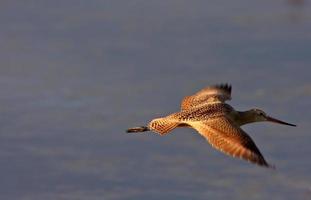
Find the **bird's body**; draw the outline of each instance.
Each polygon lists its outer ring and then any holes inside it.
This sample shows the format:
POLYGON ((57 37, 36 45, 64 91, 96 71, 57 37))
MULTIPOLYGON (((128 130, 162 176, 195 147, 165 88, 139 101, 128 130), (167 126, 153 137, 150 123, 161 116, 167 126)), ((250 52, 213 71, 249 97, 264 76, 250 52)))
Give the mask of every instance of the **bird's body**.
POLYGON ((208 87, 191 96, 188 96, 184 98, 181 104, 181 111, 169 115, 165 117, 154 119, 146 126, 136 127, 128 129, 127 132, 136 132, 153 131, 161 135, 165 135, 177 127, 188 127, 193 128, 199 132, 202 136, 206 138, 213 147, 231 156, 241 158, 262 166, 270 167, 251 138, 240 128, 241 125, 258 121, 272 121, 288 125, 295 126, 275 119, 268 116, 262 111, 258 109, 254 109, 243 112, 237 111, 232 107, 224 102, 231 99, 231 86, 226 84, 224 85, 220 85, 208 87))

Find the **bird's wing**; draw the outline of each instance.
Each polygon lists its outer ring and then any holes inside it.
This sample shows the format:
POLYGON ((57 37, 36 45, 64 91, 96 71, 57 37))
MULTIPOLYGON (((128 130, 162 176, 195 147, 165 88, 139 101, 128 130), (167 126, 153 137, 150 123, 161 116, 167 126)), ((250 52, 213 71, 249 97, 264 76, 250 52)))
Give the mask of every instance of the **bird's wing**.
POLYGON ((186 96, 182 101, 181 106, 181 110, 186 110, 196 106, 198 106, 205 103, 220 102, 224 102, 231 99, 231 85, 226 84, 222 84, 220 85, 210 86, 203 89, 191 96, 186 96))
POLYGON ((220 117, 203 121, 190 122, 189 124, 208 140, 211 145, 215 148, 231 156, 240 158, 265 167, 271 167, 266 161, 253 141, 242 129, 232 123, 232 121, 224 116, 220 117))

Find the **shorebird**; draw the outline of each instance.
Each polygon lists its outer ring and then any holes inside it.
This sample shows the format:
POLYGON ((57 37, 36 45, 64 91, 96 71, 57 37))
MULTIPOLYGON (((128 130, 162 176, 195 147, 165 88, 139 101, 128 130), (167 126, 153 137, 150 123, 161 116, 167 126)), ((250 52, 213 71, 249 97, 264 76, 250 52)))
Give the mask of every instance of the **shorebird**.
POLYGON ((162 135, 166 135, 174 129, 178 127, 189 127, 194 129, 204 137, 213 147, 222 152, 231 156, 240 158, 261 166, 274 168, 274 166, 268 164, 255 144, 249 135, 240 128, 243 125, 250 123, 266 121, 292 126, 297 126, 271 117, 263 111, 259 109, 251 109, 247 111, 237 111, 228 104, 224 103, 231 98, 231 85, 225 84, 220 84, 204 88, 192 96, 187 96, 182 100, 180 112, 173 113, 165 117, 153 119, 147 126, 142 126, 130 128, 126 131, 129 133, 135 133, 139 132, 152 131, 162 135))

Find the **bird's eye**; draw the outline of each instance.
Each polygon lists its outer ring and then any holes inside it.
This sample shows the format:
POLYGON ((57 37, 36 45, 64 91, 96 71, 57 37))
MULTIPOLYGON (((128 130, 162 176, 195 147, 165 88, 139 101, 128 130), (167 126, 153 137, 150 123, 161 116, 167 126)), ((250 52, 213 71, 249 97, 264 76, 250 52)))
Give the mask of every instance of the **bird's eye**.
POLYGON ((260 115, 263 116, 264 116, 264 113, 260 112, 260 115))

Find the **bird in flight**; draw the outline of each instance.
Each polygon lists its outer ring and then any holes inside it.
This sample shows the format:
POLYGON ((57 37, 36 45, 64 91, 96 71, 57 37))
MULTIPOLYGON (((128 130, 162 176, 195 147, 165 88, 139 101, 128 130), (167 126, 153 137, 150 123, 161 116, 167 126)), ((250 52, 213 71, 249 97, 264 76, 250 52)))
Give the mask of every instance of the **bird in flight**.
POLYGON ((126 131, 129 133, 135 133, 139 132, 152 131, 162 135, 166 135, 174 129, 178 127, 187 127, 195 129, 199 133, 215 148, 220 151, 231 156, 240 158, 261 166, 274 168, 274 166, 268 164, 259 150, 249 135, 240 128, 242 125, 250 123, 265 121, 273 122, 285 125, 297 126, 271 117, 263 111, 259 109, 251 109, 247 111, 237 111, 225 102, 231 99, 231 85, 225 84, 220 84, 204 88, 192 96, 186 96, 181 103, 181 110, 165 117, 153 119, 147 126, 142 126, 130 128, 126 131))

